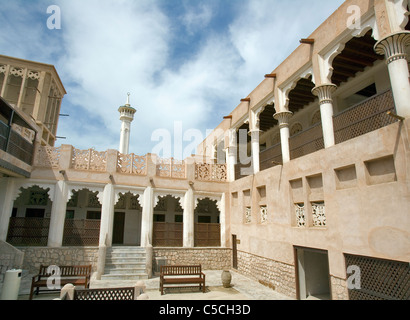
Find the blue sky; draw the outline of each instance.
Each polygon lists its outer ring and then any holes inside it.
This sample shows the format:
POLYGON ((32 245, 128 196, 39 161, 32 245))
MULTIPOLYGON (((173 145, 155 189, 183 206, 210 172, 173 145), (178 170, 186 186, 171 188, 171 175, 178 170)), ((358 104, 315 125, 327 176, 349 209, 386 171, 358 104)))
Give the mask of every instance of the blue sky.
MULTIPOLYGON (((215 128, 239 103, 240 99, 247 96, 263 79, 264 74, 271 72, 299 45, 299 40, 309 35, 334 11, 342 4, 343 0, 116 0, 0 0, 0 54, 47 63, 54 64, 68 93, 63 100, 61 113, 71 115, 60 119, 58 135, 68 139, 58 139, 57 144, 70 144, 80 149, 95 148, 100 151, 118 148, 120 129, 118 107, 125 103, 127 92, 131 92, 131 105, 137 110, 131 131, 130 152, 140 154, 152 153, 160 141, 153 141, 153 133, 160 129, 173 137, 175 128, 185 133, 191 129, 199 130, 205 139, 206 131, 215 128), (57 5, 61 10, 61 30, 51 30, 47 28, 47 8, 51 5, 57 5)), ((160 155, 181 158, 196 151, 170 147, 171 154, 160 155)), ((193 145, 188 135, 184 145, 193 145)))

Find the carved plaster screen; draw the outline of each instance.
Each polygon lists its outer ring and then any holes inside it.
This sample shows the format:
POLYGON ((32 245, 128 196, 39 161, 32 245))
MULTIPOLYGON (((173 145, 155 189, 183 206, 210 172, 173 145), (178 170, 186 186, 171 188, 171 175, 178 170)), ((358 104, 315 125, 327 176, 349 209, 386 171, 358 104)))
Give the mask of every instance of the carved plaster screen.
POLYGON ((303 227, 306 225, 305 208, 304 204, 295 204, 296 223, 296 225, 299 227, 303 227))
POLYGON ((326 226, 326 225, 325 205, 323 201, 322 203, 312 203, 312 209, 313 225, 316 226, 320 227, 321 226, 326 226))

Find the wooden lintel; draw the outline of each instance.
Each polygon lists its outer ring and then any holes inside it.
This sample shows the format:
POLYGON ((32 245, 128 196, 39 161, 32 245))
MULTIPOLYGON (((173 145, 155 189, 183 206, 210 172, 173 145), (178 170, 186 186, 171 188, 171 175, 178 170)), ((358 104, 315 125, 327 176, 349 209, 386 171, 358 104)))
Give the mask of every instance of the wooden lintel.
POLYGON ((266 73, 265 78, 275 78, 278 76, 275 74, 267 74, 266 73))
POLYGON ((315 40, 310 38, 306 38, 308 39, 301 39, 300 42, 302 44, 314 44, 315 40))

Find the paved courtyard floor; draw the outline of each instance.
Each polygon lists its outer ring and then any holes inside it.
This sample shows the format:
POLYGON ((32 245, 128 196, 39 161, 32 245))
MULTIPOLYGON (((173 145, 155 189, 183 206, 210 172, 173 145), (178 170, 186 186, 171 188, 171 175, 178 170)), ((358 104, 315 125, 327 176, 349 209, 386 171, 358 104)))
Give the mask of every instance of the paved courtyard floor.
MULTIPOLYGON (((198 288, 166 289, 164 295, 161 295, 159 288, 159 277, 154 277, 150 279, 143 280, 146 286, 146 292, 150 300, 293 300, 293 299, 277 292, 261 284, 256 280, 247 277, 231 270, 232 279, 230 288, 223 288, 221 278, 222 270, 205 270, 206 278, 206 292, 202 293, 198 288)), ((91 280, 90 288, 126 287, 135 285, 136 281, 105 281, 91 280)), ((19 300, 28 300, 31 281, 28 276, 22 281, 20 291, 19 300)), ((34 296, 33 300, 51 300, 59 297, 59 293, 41 293, 37 296, 34 296)))

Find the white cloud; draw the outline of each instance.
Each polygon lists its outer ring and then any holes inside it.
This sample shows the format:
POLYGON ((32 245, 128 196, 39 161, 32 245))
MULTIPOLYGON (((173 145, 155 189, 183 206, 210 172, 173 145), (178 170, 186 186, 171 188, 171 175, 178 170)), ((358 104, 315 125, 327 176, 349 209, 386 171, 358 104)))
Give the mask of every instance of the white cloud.
POLYGON ((208 26, 213 16, 212 7, 208 4, 202 3, 197 6, 185 6, 185 12, 181 19, 182 23, 185 27, 187 31, 191 35, 200 30, 208 26))

